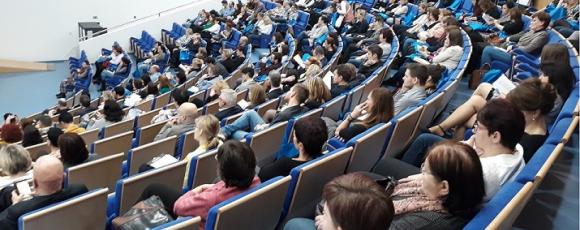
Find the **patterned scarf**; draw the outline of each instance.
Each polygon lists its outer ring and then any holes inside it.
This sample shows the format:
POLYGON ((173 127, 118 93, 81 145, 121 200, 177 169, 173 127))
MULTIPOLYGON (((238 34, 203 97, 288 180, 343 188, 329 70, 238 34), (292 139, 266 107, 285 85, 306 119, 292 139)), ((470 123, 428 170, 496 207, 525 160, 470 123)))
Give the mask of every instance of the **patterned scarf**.
POLYGON ((392 197, 395 209, 395 215, 400 215, 408 213, 418 212, 425 211, 430 211, 443 213, 447 212, 443 206, 442 200, 435 200, 425 195, 421 188, 422 184, 421 174, 418 174, 405 179, 399 181, 399 184, 395 188, 392 197))

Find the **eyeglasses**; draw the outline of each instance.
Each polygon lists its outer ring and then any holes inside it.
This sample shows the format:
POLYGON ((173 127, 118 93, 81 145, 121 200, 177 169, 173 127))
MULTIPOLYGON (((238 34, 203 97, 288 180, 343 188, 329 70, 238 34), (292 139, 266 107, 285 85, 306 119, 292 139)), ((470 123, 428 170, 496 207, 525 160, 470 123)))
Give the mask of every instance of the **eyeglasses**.
POLYGON ((481 126, 477 120, 473 125, 472 128, 473 133, 475 133, 479 131, 479 130, 483 130, 486 128, 482 126, 481 126))

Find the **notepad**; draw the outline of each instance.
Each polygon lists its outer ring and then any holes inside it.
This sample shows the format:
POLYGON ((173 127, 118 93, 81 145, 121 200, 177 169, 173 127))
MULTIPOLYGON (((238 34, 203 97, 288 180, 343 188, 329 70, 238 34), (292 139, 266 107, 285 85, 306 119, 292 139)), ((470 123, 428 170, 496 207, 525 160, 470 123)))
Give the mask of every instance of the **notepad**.
POLYGON ((510 79, 509 80, 505 74, 503 74, 494 82, 493 82, 492 86, 499 91, 500 94, 507 95, 507 93, 508 93, 516 87, 516 86, 510 79))
POLYGON ((168 154, 164 154, 160 156, 153 159, 149 164, 151 167, 155 168, 159 168, 177 162, 178 160, 174 157, 168 154))
POLYGON ((247 101, 243 99, 241 100, 237 103, 239 107, 240 106, 242 109, 246 109, 249 105, 249 101, 248 103, 247 101))
POLYGON ((333 74, 331 71, 328 71, 323 78, 323 80, 324 84, 329 88, 327 89, 331 89, 333 74))
POLYGON ((300 67, 304 68, 306 67, 304 62, 300 56, 301 55, 295 55, 293 58, 293 59, 300 67))

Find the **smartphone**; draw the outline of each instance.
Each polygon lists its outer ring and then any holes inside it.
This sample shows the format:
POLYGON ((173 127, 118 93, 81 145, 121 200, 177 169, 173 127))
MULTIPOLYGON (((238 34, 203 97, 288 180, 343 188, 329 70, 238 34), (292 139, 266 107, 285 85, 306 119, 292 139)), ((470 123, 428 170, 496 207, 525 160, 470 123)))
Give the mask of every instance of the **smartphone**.
POLYGON ((28 199, 33 197, 31 195, 34 191, 34 184, 32 179, 28 179, 30 180, 25 180, 17 182, 14 183, 14 186, 18 195, 24 195, 25 199, 28 199))

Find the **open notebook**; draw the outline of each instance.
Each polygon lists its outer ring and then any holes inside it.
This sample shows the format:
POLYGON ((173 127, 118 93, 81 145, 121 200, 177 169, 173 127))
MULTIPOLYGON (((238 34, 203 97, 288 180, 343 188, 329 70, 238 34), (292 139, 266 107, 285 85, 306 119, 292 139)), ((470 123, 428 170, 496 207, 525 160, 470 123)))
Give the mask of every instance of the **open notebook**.
POLYGON ((327 89, 331 89, 333 75, 332 71, 328 71, 323 78, 323 80, 324 84, 329 88, 327 89))

